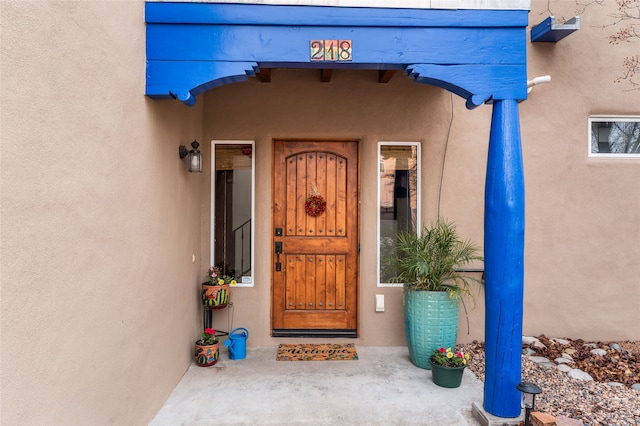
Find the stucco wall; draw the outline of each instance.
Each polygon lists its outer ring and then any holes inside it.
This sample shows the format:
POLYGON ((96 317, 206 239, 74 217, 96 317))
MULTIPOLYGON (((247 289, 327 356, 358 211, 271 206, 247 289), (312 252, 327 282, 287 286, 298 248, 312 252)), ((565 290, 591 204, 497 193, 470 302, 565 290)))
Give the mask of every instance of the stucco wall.
MULTIPOLYGON (((589 339, 640 339, 640 311, 636 308, 640 296, 638 250, 640 246, 640 191, 636 188, 640 177, 640 159, 613 159, 589 158, 587 154, 588 115, 640 115, 640 92, 624 82, 614 83, 615 78, 622 74, 622 58, 640 50, 640 40, 618 45, 610 45, 607 37, 618 30, 609 14, 615 11, 615 2, 606 2, 606 6, 591 5, 581 15, 581 29, 556 44, 533 43, 528 50, 530 78, 547 73, 552 76, 551 84, 535 87, 528 100, 521 104, 527 211, 525 281, 525 331, 531 334, 544 333, 551 336, 561 335, 589 339)), ((552 13, 559 17, 571 18, 576 12, 574 3, 557 1, 549 4, 552 13)), ((535 1, 530 16, 530 24, 536 24, 548 15, 546 1, 535 1)))
MULTIPOLYGON (((378 84, 376 71, 336 71, 331 83, 320 83, 317 71, 274 70, 271 84, 250 81, 218 88, 201 97, 194 109, 176 102, 152 101, 144 97, 145 43, 143 2, 32 2, 0 1, 1 71, 0 221, 1 307, 0 411, 2 424, 144 424, 153 416, 189 364, 201 324, 197 287, 204 277, 209 257, 209 174, 187 174, 176 147, 200 139, 208 168, 210 139, 255 139, 257 180, 256 254, 255 287, 234 289, 235 325, 250 328, 249 346, 274 344, 269 336, 271 141, 274 137, 361 138, 362 218, 359 345, 403 345, 401 289, 375 287, 375 228, 376 144, 380 139, 423 142, 423 216, 426 222, 435 217, 444 148, 447 144, 440 213, 456 221, 464 235, 482 244, 484 173, 491 112, 489 104, 468 112, 461 100, 433 87, 415 84, 398 74, 387 84, 378 84), (375 293, 386 294, 386 312, 374 313, 375 293), (332 125, 315 126, 319 118, 332 125)), ((640 161, 587 158, 587 117, 591 114, 640 114, 638 93, 613 82, 621 70, 622 58, 633 51, 634 44, 609 45, 611 3, 607 7, 594 5, 581 14, 583 28, 558 44, 528 45, 530 77, 550 73, 552 83, 534 88, 529 100, 520 104, 526 183, 525 333, 592 339, 639 339, 637 301, 640 297, 638 251, 640 194, 635 188, 640 172, 640 161)), ((567 1, 533 1, 529 20, 535 25, 551 12, 558 16, 573 17, 575 4, 567 1)), ((472 311, 470 335, 462 317, 460 341, 483 337, 482 295, 478 308, 472 311)), ((226 312, 219 312, 217 321, 226 321, 226 312)))
POLYGON ((0 1, 1 54, 1 231, 1 397, 0 422, 4 425, 145 424, 163 403, 191 361, 194 342, 201 328, 195 283, 200 272, 202 175, 189 174, 178 156, 178 146, 200 137, 202 108, 190 109, 176 102, 154 102, 144 97, 145 43, 143 1, 93 2, 0 1))

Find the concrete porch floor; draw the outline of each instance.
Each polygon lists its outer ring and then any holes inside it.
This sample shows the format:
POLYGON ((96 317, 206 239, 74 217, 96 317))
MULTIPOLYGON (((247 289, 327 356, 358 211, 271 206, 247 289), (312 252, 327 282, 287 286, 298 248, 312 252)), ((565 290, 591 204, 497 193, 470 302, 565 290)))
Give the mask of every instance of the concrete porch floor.
POLYGON ((150 424, 155 426, 174 425, 225 425, 234 424, 257 425, 330 425, 334 424, 365 425, 480 425, 472 416, 472 404, 482 407, 483 385, 467 368, 460 388, 449 389, 436 386, 431 379, 431 371, 418 368, 411 363, 407 347, 369 347, 356 345, 359 359, 355 361, 276 361, 276 347, 247 347, 247 357, 242 360, 229 360, 227 348, 221 346, 220 360, 213 367, 203 368, 192 364, 150 424))

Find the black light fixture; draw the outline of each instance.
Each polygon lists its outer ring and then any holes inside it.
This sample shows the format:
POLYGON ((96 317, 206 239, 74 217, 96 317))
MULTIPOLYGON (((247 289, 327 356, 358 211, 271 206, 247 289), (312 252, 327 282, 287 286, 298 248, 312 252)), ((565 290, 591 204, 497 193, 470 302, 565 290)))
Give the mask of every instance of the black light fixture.
POLYGON ((179 155, 181 159, 183 159, 188 156, 188 172, 202 172, 202 153, 198 150, 199 144, 196 140, 191 143, 192 149, 188 151, 184 145, 179 145, 179 155))
POLYGON ((536 385, 530 382, 526 382, 519 383, 516 387, 522 394, 522 407, 525 408, 525 426, 530 426, 530 412, 534 409, 535 405, 535 399, 536 395, 541 393, 542 389, 536 385))

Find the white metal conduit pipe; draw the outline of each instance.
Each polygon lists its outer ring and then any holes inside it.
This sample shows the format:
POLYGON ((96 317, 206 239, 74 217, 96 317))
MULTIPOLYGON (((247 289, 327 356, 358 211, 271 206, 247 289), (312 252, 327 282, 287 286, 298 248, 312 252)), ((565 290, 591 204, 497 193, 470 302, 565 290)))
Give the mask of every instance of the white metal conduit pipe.
POLYGON ((527 86, 528 88, 527 93, 531 92, 533 88, 533 86, 544 83, 548 83, 552 80, 550 75, 543 75, 545 76, 540 76, 527 81, 527 86))

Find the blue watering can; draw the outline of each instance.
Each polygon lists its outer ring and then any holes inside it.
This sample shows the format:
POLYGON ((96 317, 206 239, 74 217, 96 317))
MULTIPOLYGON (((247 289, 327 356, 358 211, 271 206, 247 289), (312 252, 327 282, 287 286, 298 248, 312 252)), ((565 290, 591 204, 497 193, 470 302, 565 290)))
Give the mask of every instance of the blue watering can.
POLYGON ((229 333, 229 339, 224 342, 224 346, 229 347, 229 356, 231 360, 238 360, 246 358, 246 341, 248 337, 249 333, 246 328, 236 328, 229 333))

